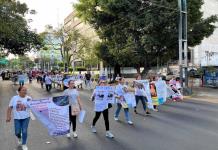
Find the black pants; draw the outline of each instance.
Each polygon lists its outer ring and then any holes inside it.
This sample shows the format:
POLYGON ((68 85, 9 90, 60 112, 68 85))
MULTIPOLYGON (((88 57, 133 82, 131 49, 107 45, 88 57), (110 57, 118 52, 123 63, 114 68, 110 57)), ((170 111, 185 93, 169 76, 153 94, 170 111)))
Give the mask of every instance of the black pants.
POLYGON ((69 106, 69 113, 70 125, 71 127, 71 123, 73 125, 72 128, 74 133, 76 130, 76 116, 71 115, 71 106, 69 106))
POLYGON ((104 110, 103 112, 96 112, 95 117, 94 117, 92 125, 95 126, 95 125, 99 118, 101 114, 102 113, 103 113, 103 115, 105 123, 106 131, 109 131, 109 118, 108 109, 104 110))
POLYGON ((46 84, 46 90, 49 92, 51 90, 52 86, 51 84, 46 84))

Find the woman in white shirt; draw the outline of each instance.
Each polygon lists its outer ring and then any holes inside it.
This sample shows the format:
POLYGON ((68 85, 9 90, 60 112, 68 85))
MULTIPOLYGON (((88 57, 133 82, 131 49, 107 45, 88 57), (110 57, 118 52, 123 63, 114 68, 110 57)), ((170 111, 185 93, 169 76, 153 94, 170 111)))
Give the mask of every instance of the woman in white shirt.
MULTIPOLYGON (((109 104, 107 103, 103 104, 105 105, 100 107, 102 107, 102 110, 97 110, 96 108, 98 107, 98 103, 95 103, 95 118, 94 116, 93 121, 91 127, 92 132, 94 133, 98 132, 96 131, 96 127, 95 126, 97 122, 101 115, 102 113, 103 115, 105 124, 106 132, 106 137, 110 138, 114 138, 114 135, 110 132, 109 127, 109 107, 108 109, 109 104)), ((104 80, 100 80, 99 82, 99 86, 108 86, 106 81, 104 80)), ((92 99, 94 101, 96 95, 96 91, 94 89, 92 96, 91 100, 92 99)))
POLYGON ((134 123, 131 120, 129 112, 128 106, 123 105, 125 106, 121 105, 123 104, 126 104, 125 97, 124 99, 124 95, 127 91, 127 89, 124 85, 124 81, 125 83, 124 77, 123 79, 122 77, 118 79, 118 83, 120 83, 116 86, 115 91, 116 98, 117 108, 115 112, 114 119, 116 121, 120 120, 118 118, 121 108, 123 107, 126 120, 128 124, 132 125, 134 123), (125 90, 126 88, 126 92, 125 90))
MULTIPOLYGON (((137 110, 137 106, 140 100, 143 106, 144 112, 145 110, 146 115, 149 115, 150 113, 147 108, 146 102, 147 104, 147 99, 144 95, 145 90, 142 84, 137 84, 135 81, 134 85, 135 89, 135 93, 136 105, 134 109, 134 111, 137 115, 138 114, 137 110)), ((139 73, 136 78, 136 80, 141 80, 141 76, 139 73)))
POLYGON ((19 86, 18 92, 19 94, 13 97, 12 98, 9 104, 9 106, 7 110, 7 117, 6 122, 10 122, 11 120, 11 113, 13 112, 14 123, 15 129, 15 134, 18 139, 18 143, 19 145, 22 144, 22 149, 24 150, 28 150, 27 145, 26 147, 27 139, 27 133, 30 117, 30 112, 29 108, 27 104, 31 99, 31 97, 27 96, 27 88, 23 86, 21 86, 20 88, 19 86))
MULTIPOLYGON (((63 94, 69 96, 69 112, 70 124, 74 125, 73 126, 72 129, 73 127, 73 137, 75 138, 79 137, 78 136, 76 132, 76 118, 82 108, 82 105, 81 100, 79 96, 79 94, 75 86, 74 80, 69 80, 68 82, 69 88, 65 90, 63 94)), ((67 137, 70 138, 71 134, 69 134, 71 133, 67 134, 67 137)))

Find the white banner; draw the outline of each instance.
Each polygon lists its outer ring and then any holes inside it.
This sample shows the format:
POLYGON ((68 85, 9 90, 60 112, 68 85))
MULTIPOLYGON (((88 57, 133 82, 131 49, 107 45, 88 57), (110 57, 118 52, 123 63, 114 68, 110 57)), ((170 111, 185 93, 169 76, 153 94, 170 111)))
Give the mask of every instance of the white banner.
POLYGON ((113 104, 115 100, 114 87, 112 86, 96 86, 95 92, 94 96, 95 94, 95 111, 101 111, 105 110, 108 106, 109 103, 113 104))
POLYGON ((143 84, 143 86, 145 91, 144 95, 145 93, 144 97, 145 95, 147 99, 148 108, 150 109, 154 109, 153 105, 152 100, 150 89, 149 82, 148 80, 136 80, 134 81, 138 84, 143 84))
POLYGON ((125 93, 124 96, 124 98, 129 108, 134 108, 136 105, 135 95, 132 93, 125 93))
POLYGON ((160 104, 162 104, 166 102, 167 96, 167 86, 165 81, 163 80, 159 80, 155 82, 156 90, 159 103, 160 104))
POLYGON ((59 97, 54 97, 42 99, 37 100, 29 101, 29 106, 31 110, 39 121, 48 129, 49 135, 53 136, 57 136, 64 135, 70 132, 69 119, 69 101, 67 96, 57 96, 59 97))

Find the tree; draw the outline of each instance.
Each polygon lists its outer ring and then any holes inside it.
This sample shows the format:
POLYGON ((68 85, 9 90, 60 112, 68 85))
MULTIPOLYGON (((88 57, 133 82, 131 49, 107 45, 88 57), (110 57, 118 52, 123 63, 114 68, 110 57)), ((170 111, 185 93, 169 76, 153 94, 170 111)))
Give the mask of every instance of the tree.
MULTIPOLYGON (((55 50, 60 50, 63 62, 64 62, 65 69, 66 73, 73 62, 79 59, 81 59, 84 61, 90 61, 90 63, 93 58, 93 61, 95 57, 91 58, 91 55, 93 55, 91 48, 92 45, 90 40, 86 38, 82 35, 76 30, 72 30, 69 32, 65 32, 64 28, 62 27, 58 29, 54 30, 51 26, 47 26, 46 29, 47 30, 40 35, 43 37, 44 37, 44 39, 46 47, 44 47, 44 49, 48 49, 50 45, 55 50)), ((74 66, 73 71, 75 71, 75 67, 74 66)))
MULTIPOLYGON (((15 54, 24 54, 24 53, 34 49, 38 49, 41 45, 41 38, 35 33, 30 30, 24 17, 29 11, 26 4, 24 3, 20 3, 19 1, 11 0, 0 0, 0 51, 1 53, 5 53, 6 55, 10 53, 15 54)), ((30 10, 30 13, 32 14, 36 13, 32 10, 30 10)))
POLYGON ((24 70, 28 68, 33 68, 35 64, 34 65, 34 61, 31 60, 28 56, 24 55, 20 55, 19 57, 18 55, 18 58, 11 59, 9 62, 9 66, 13 69, 17 70, 21 69, 19 70, 24 70))
MULTIPOLYGON (((157 2, 154 0, 112 0, 114 1, 106 0, 79 0, 79 3, 75 4, 74 6, 77 12, 77 15, 85 21, 89 22, 95 29, 99 37, 103 41, 97 46, 98 50, 98 57, 110 64, 111 64, 111 59, 103 59, 106 58, 113 58, 113 66, 134 66, 139 69, 143 65, 146 71, 153 65, 157 64, 156 58, 160 58, 164 63, 171 59, 178 59, 178 29, 179 11, 177 1, 171 0, 164 0, 157 2), (104 54, 108 54, 108 57, 104 54)), ((217 20, 217 16, 211 16, 205 19, 203 18, 203 14, 201 11, 201 7, 203 3, 203 0, 188 0, 188 36, 189 46, 194 46, 200 43, 204 38, 212 34, 215 28, 214 24, 217 20)))

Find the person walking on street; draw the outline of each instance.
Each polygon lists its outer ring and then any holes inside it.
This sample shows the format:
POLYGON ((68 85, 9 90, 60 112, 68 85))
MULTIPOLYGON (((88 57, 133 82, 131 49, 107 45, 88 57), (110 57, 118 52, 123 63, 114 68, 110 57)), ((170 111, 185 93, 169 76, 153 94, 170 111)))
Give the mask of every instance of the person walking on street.
POLYGON ((27 96, 27 88, 23 86, 20 86, 18 90, 18 95, 17 95, 13 97, 12 98, 9 104, 9 106, 7 110, 7 117, 6 122, 10 122, 11 120, 11 114, 13 111, 14 124, 15 130, 15 134, 18 140, 18 144, 20 145, 21 144, 23 150, 28 150, 27 143, 27 134, 30 117, 30 113, 29 108, 27 104, 31 99, 31 97, 27 96))
POLYGON ((19 72, 18 76, 18 80, 20 87, 23 86, 24 86, 25 79, 25 75, 21 72, 19 72))
MULTIPOLYGON (((91 128, 92 132, 94 133, 98 132, 96 130, 95 124, 96 126, 96 123, 100 117, 102 113, 103 115, 105 124, 106 132, 106 137, 110 138, 114 138, 114 135, 110 132, 109 127, 109 112, 108 103, 105 103, 101 110, 97 110, 98 105, 99 104, 95 103, 95 116, 92 123, 91 128)), ((99 82, 99 86, 107 86, 107 84, 105 80, 100 80, 99 82)), ((91 98, 94 101, 96 94, 95 89, 91 98)))
POLYGON ((118 77, 118 84, 115 89, 115 93, 116 97, 117 108, 114 116, 114 120, 116 121, 120 120, 118 118, 121 108, 123 107, 126 120, 128 124, 132 125, 133 123, 130 118, 130 116, 128 106, 126 102, 125 101, 124 96, 125 92, 125 88, 124 84, 125 82, 124 78, 120 77, 119 79, 118 77))
MULTIPOLYGON (((68 81, 69 88, 64 91, 63 95, 65 95, 69 97, 69 113, 70 125, 72 124, 73 133, 73 137, 75 138, 79 137, 78 136, 76 132, 76 120, 77 116, 80 112, 81 109, 82 111, 82 106, 80 96, 79 98, 79 94, 75 86, 74 80, 69 80, 71 81, 68 81)), ((70 132, 68 135, 67 133, 67 137, 70 138, 71 136, 70 132)))
POLYGON ((86 85, 86 88, 88 88, 88 86, 90 90, 92 88, 91 81, 91 74, 89 70, 85 75, 85 77, 86 83, 85 81, 86 85))
POLYGON ((50 92, 50 91, 52 87, 52 80, 50 75, 48 74, 50 73, 48 73, 45 78, 46 91, 49 92, 50 92))
MULTIPOLYGON (((135 90, 135 94, 136 106, 135 105, 134 111, 137 115, 138 114, 137 110, 137 106, 139 102, 140 100, 143 106, 144 112, 145 110, 146 115, 150 115, 150 113, 147 108, 147 99, 144 95, 145 90, 142 84, 139 84, 135 82, 134 85, 135 90)), ((139 73, 136 78, 136 80, 141 80, 141 76, 139 73)))
POLYGON ((42 89, 43 89, 43 83, 44 85, 43 78, 43 73, 39 73, 38 77, 37 77, 42 89))

